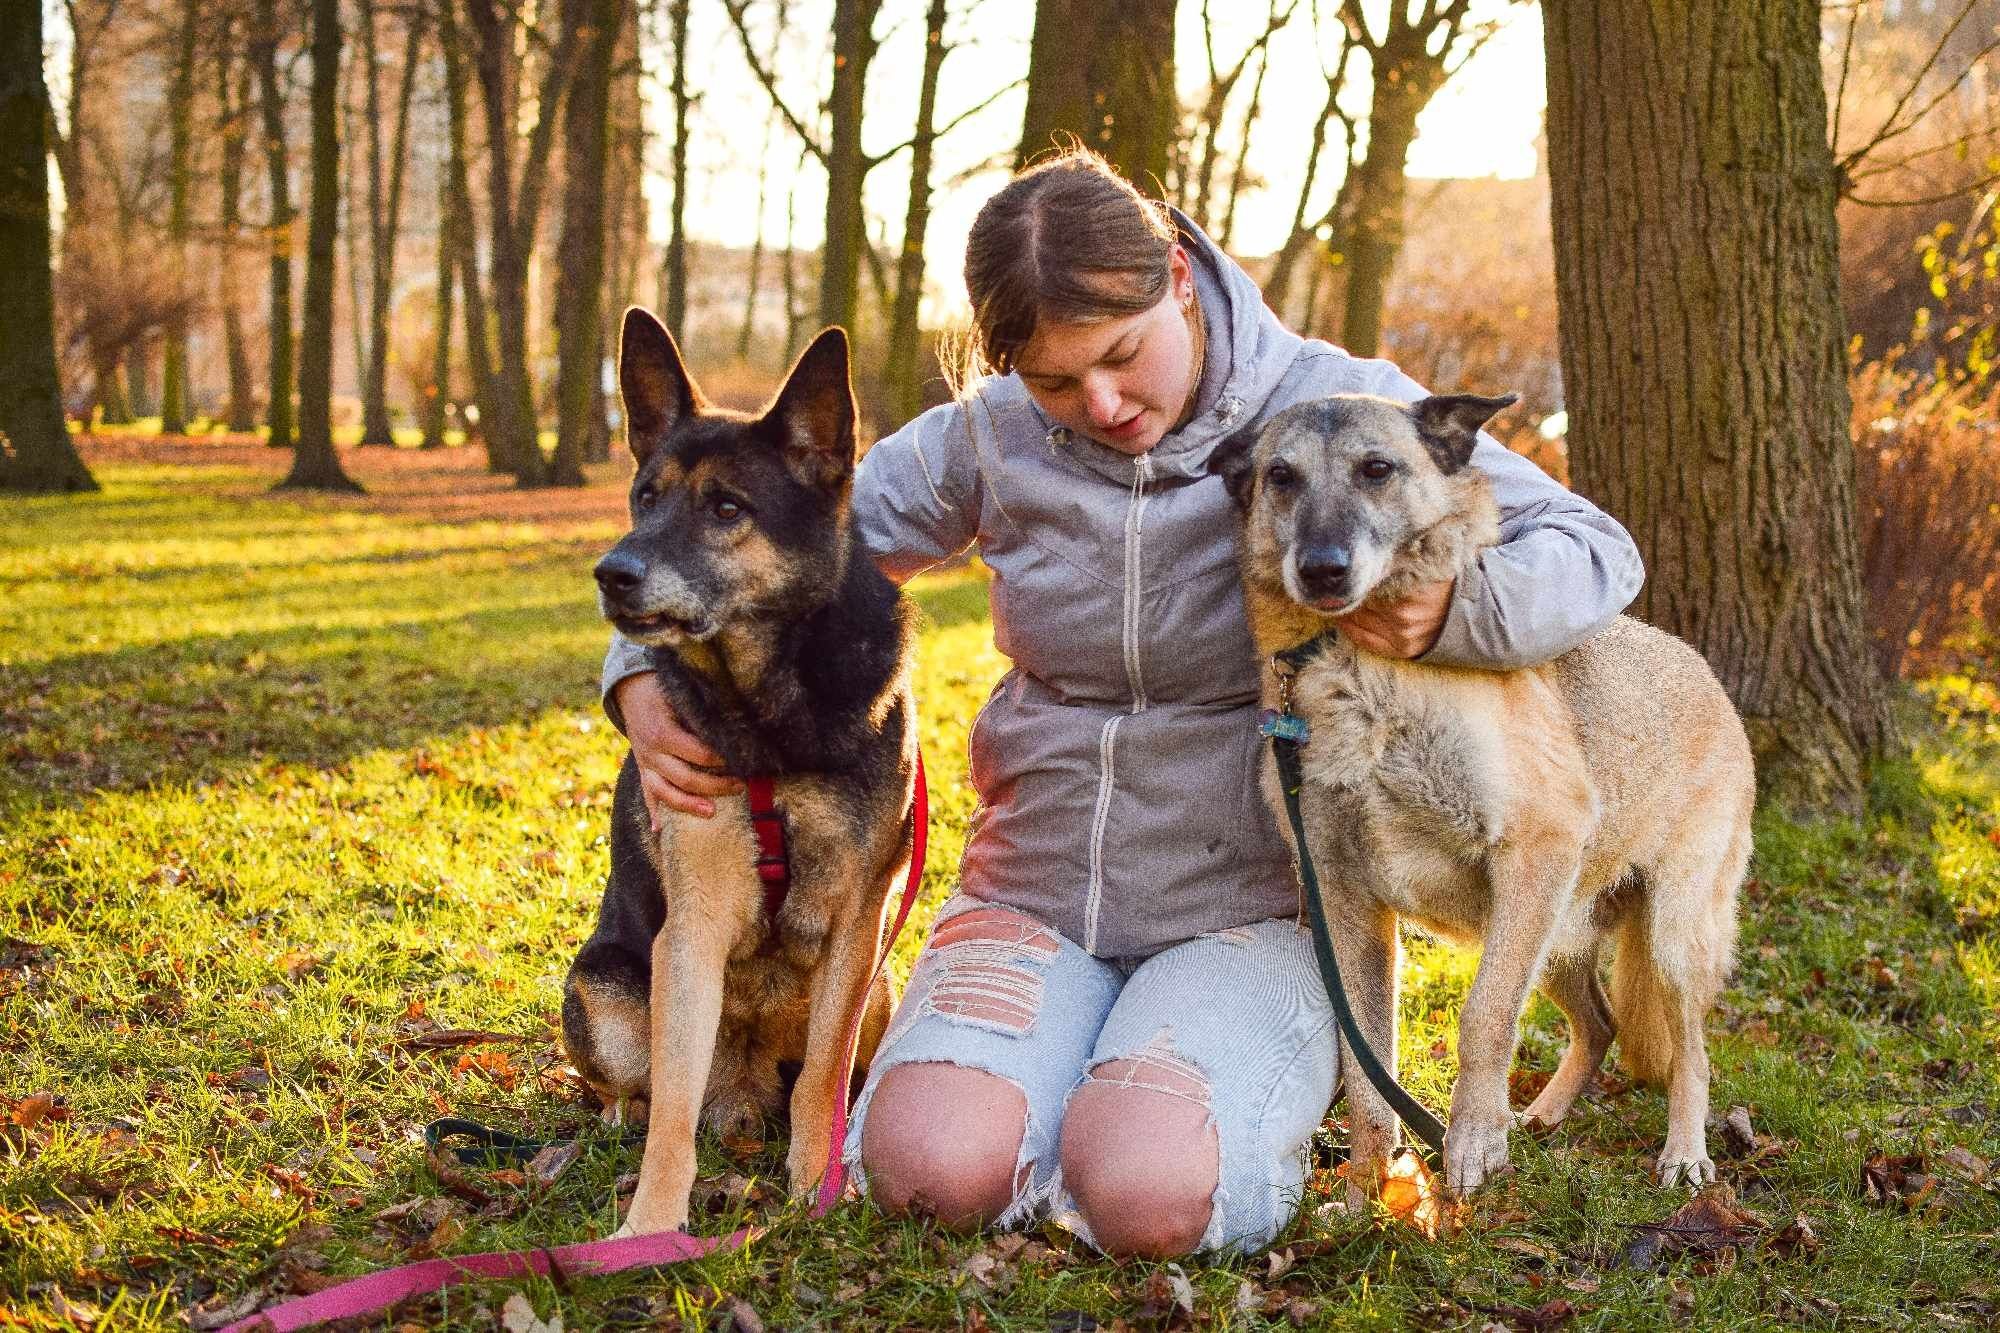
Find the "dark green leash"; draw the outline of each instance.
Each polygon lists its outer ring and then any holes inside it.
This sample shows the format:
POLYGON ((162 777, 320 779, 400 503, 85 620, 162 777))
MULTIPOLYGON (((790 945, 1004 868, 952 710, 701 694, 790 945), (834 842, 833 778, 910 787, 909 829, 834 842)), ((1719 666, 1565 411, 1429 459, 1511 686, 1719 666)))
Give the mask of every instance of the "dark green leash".
MULTIPOLYGON (((464 1164, 477 1167, 526 1164, 546 1148, 581 1141, 562 1137, 542 1140, 524 1138, 468 1119, 448 1117, 429 1122, 423 1132, 426 1148, 437 1155, 448 1152, 464 1164), (458 1146, 447 1141, 454 1139, 469 1139, 472 1146, 458 1146)), ((637 1125, 616 1126, 615 1132, 592 1136, 595 1145, 619 1147, 630 1146, 643 1141, 644 1133, 637 1125)))
POLYGON ((1317 653, 1323 639, 1317 638, 1275 655, 1280 687, 1280 709, 1264 711, 1260 721, 1260 733, 1269 736, 1296 849, 1305 902, 1312 927, 1319 970, 1342 1033, 1355 1060, 1374 1087, 1436 1159, 1442 1159, 1445 1126, 1392 1077, 1363 1036, 1349 1004, 1330 937, 1313 860, 1310 854, 1301 811, 1302 749, 1311 737, 1308 722, 1291 711, 1291 682, 1299 670, 1317 653))

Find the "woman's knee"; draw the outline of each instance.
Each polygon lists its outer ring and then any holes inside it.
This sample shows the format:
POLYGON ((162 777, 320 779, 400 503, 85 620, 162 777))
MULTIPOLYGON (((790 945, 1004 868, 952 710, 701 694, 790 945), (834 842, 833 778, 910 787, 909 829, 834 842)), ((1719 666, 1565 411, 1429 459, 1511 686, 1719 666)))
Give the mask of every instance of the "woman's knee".
POLYGON ((1072 1095, 1065 1117, 1061 1146, 1063 1179, 1098 1248, 1111 1255, 1162 1258, 1186 1254, 1198 1248, 1210 1229, 1220 1175, 1220 1142, 1209 1109, 1209 1086, 1196 1069, 1182 1061, 1141 1056, 1098 1064, 1072 1095))
POLYGON ((991 1223, 1004 1213, 1025 1185, 1029 1164, 1019 1160, 1027 1126, 1027 1102, 1022 1091, 998 1075, 946 1063, 926 1062, 898 1065, 884 1073, 871 1098, 861 1133, 861 1157, 871 1199, 889 1214, 923 1213, 951 1227, 976 1228, 991 1223))

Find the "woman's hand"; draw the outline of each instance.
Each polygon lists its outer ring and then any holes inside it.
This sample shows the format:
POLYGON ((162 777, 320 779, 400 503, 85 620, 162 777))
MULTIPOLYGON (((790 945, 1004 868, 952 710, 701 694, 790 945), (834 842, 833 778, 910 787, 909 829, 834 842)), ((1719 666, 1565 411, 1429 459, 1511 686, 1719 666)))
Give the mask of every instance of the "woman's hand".
POLYGON ((1421 586, 1405 599, 1381 606, 1366 604, 1334 622, 1357 648, 1379 656, 1411 660, 1428 651, 1436 642, 1444 627, 1456 580, 1447 580, 1421 586))
POLYGON ((713 798, 743 791, 741 781, 720 772, 723 760, 684 727, 649 671, 626 677, 612 690, 639 770, 643 794, 655 833, 659 829, 663 807, 705 819, 714 816, 713 798))

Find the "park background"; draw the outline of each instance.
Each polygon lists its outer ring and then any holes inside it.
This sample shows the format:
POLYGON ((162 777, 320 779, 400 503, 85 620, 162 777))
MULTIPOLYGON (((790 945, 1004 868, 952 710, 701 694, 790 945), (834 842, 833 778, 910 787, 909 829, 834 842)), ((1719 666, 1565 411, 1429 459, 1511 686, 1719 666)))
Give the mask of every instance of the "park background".
MULTIPOLYGON (((717 402, 754 408, 821 324, 849 327, 870 437, 945 395, 937 354, 966 316, 957 268, 972 212, 1009 172, 1064 133, 1098 149, 1237 255, 1290 326, 1398 363, 1435 389, 1521 393, 1501 433, 1632 526, 1651 575, 1634 613, 1686 636, 1714 663, 1750 725, 1765 793, 1736 983, 1714 1021, 1716 1152, 1728 1190, 1690 1217, 1644 1180, 1663 1107, 1607 1070, 1590 1105, 1548 1138, 1517 1137, 1518 1174, 1441 1218, 1419 1192, 1363 1217, 1334 1208, 1338 1106, 1297 1228, 1253 1262, 1105 1265, 1057 1234, 965 1239, 851 1210, 816 1225, 783 1208, 771 1145, 708 1145, 701 1230, 756 1217, 776 1228, 751 1251, 645 1277, 468 1289, 399 1311, 414 1326, 1481 1327, 1989 1324, 1995 1316, 2000 868, 2000 654, 1989 626, 2000 575, 2000 447, 1995 441, 2000 5, 1991 0, 1583 4, 1458 0, 1091 5, 1055 0, 22 0, 0 13, 0 488, 0 663, 0 1318, 40 1327, 204 1327, 382 1263, 608 1233, 632 1152, 605 1146, 553 1178, 434 1170, 413 1131, 445 1109, 536 1132, 578 1131, 595 1116, 552 1043, 561 974, 595 911, 619 740, 597 711, 591 562, 621 531, 627 470, 607 356, 627 302, 659 309, 717 402)), ((921 713, 937 794, 922 923, 948 885, 971 810, 964 728, 999 672, 977 562, 922 579, 921 713)), ((1404 971, 1402 1065, 1419 1096, 1444 1106, 1469 958, 1412 940, 1404 971)), ((1516 1092, 1529 1097, 1562 1045, 1559 1018, 1538 999, 1526 1018, 1516 1092)))

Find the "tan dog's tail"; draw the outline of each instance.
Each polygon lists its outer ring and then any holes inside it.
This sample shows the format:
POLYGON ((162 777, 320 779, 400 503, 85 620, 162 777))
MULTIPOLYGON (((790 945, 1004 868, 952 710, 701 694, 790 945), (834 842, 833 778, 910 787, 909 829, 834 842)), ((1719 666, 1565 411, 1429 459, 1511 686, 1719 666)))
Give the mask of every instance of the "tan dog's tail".
POLYGON ((1621 1064, 1635 1082, 1663 1086, 1672 1067, 1675 1044, 1672 1021, 1676 997, 1659 972, 1655 958, 1649 909, 1644 905, 1629 914, 1617 929, 1609 995, 1614 1017, 1621 1064))

